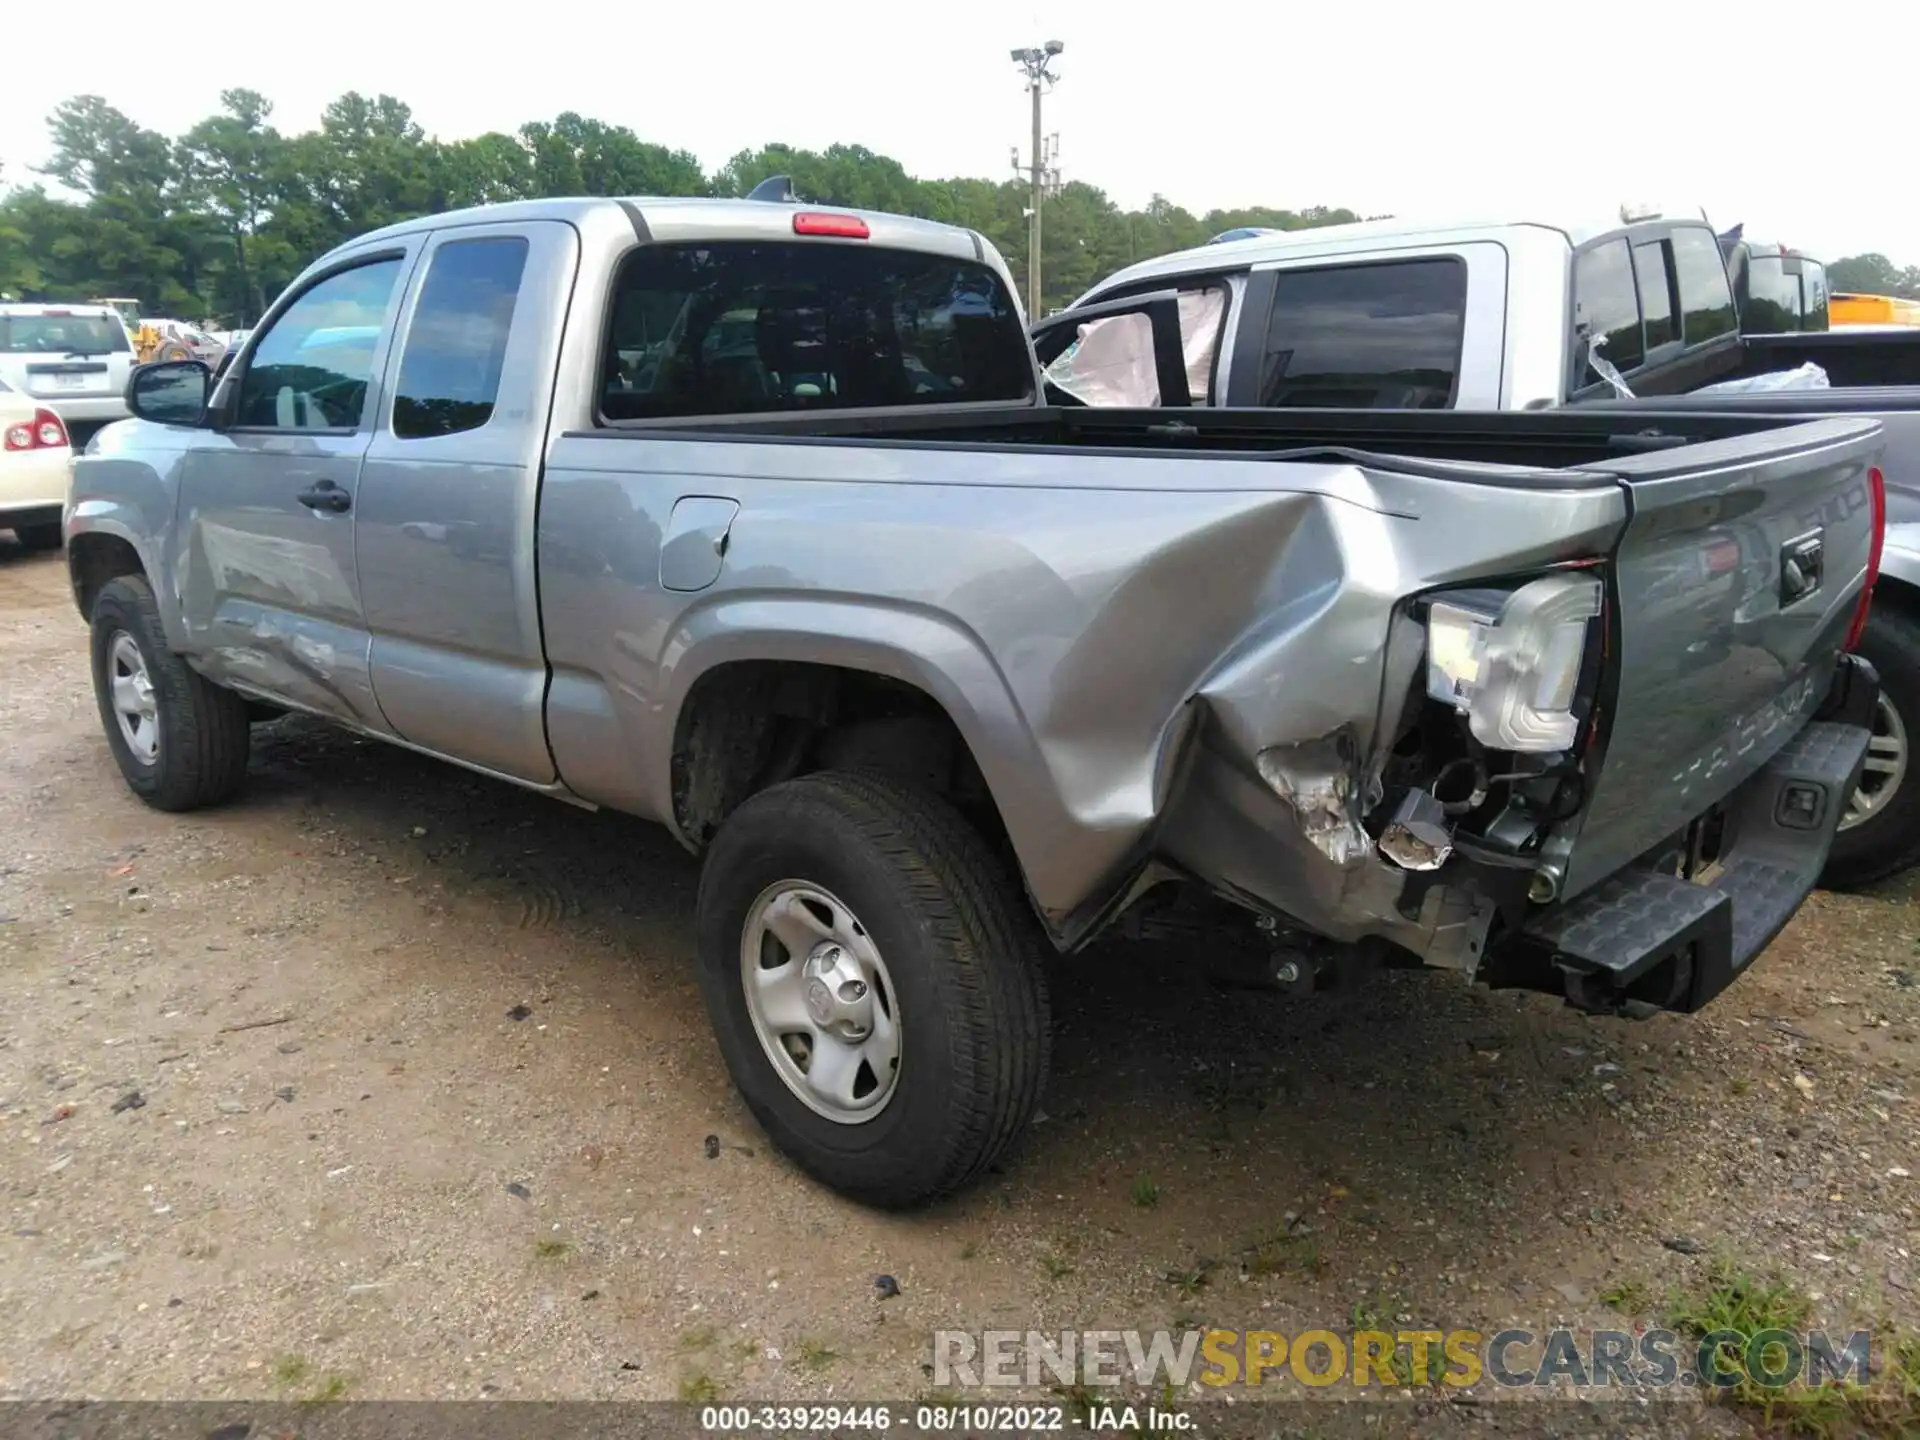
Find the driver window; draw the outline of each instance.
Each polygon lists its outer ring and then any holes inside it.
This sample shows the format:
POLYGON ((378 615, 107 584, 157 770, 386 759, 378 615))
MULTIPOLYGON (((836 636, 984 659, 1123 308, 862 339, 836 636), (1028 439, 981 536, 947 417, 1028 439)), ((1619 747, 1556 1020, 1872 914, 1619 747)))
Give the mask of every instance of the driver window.
POLYGON ((259 339, 242 380, 236 423, 239 427, 294 430, 353 429, 360 424, 372 371, 374 354, 401 269, 399 257, 385 259, 331 275, 304 292, 259 339))

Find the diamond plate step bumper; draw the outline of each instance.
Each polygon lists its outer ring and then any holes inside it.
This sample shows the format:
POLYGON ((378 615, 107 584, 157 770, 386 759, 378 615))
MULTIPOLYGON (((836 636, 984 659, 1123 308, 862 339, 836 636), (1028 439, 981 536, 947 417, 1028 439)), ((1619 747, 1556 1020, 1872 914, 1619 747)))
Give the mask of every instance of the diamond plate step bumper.
POLYGON ((1725 989, 1784 927, 1817 883, 1848 798, 1858 782, 1870 731, 1847 718, 1811 722, 1725 803, 1727 828, 1717 873, 1702 884, 1646 868, 1625 869, 1592 890, 1531 919, 1521 931, 1522 941, 1546 951, 1564 978, 1567 998, 1579 1008, 1602 1012, 1697 1011, 1725 989))

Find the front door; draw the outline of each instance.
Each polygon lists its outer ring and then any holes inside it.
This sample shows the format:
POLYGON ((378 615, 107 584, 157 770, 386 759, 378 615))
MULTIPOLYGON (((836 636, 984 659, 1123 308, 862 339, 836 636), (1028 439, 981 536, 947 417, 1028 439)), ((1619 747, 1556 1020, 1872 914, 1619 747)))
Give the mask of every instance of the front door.
POLYGON ((376 731, 388 730, 374 699, 354 543, 355 504, 397 302, 419 241, 348 260, 278 306, 215 399, 219 427, 199 434, 183 465, 179 516, 181 597, 192 653, 210 677, 237 688, 376 731))

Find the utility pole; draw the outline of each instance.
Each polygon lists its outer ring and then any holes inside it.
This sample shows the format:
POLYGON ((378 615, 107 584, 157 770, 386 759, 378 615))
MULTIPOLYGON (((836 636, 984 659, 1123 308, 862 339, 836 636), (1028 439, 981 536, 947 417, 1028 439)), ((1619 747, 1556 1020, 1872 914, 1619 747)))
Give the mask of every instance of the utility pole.
MULTIPOLYGON (((1057 177, 1057 170, 1049 170, 1058 153, 1058 136, 1053 136, 1050 148, 1042 128, 1042 96, 1059 78, 1050 72, 1049 65, 1065 49, 1062 42, 1052 39, 1040 47, 1011 50, 1011 59, 1025 70, 1031 101, 1031 148, 1028 159, 1031 189, 1029 220, 1029 324, 1041 320, 1041 261, 1042 207, 1050 176, 1057 177)), ((1017 148, 1013 157, 1016 171, 1021 169, 1017 148)))

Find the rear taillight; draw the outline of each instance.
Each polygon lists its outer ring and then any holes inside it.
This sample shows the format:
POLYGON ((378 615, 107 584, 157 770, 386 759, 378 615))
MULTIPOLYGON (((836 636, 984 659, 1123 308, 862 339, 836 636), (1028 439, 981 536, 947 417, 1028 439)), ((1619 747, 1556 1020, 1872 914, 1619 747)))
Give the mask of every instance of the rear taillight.
POLYGON ((1849 651, 1856 649, 1863 635, 1870 611, 1872 595, 1881 567, 1886 525, 1886 503, 1884 474, 1877 466, 1868 471, 1871 519, 1871 537, 1865 583, 1860 594, 1844 647, 1849 651))
POLYGON ((32 420, 14 423, 5 430, 4 449, 10 452, 44 449, 70 448, 70 437, 58 415, 43 407, 37 409, 32 420))
POLYGON ((793 231, 799 235, 821 236, 862 239, 870 239, 870 230, 866 221, 859 216, 816 212, 799 212, 793 216, 793 231))

